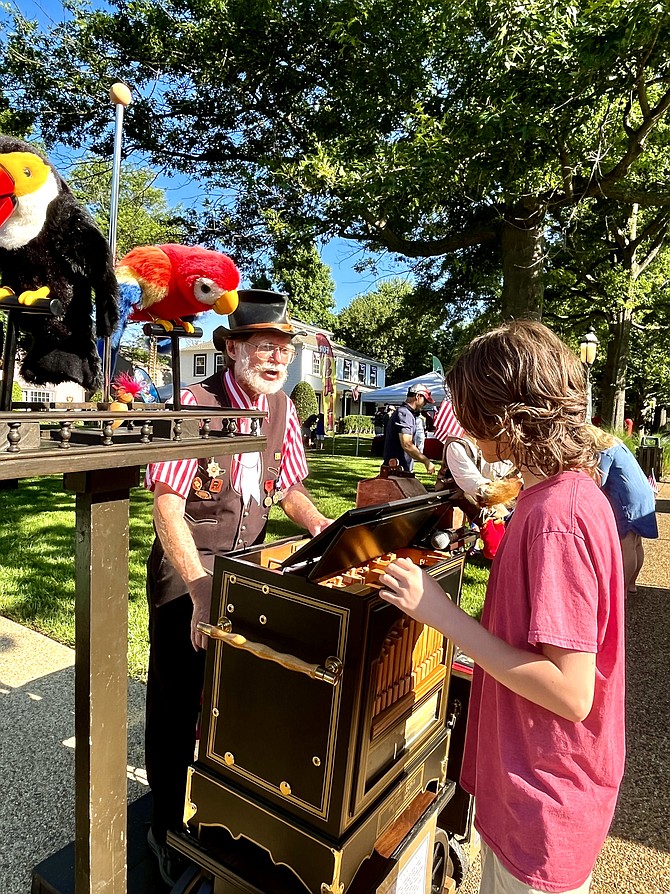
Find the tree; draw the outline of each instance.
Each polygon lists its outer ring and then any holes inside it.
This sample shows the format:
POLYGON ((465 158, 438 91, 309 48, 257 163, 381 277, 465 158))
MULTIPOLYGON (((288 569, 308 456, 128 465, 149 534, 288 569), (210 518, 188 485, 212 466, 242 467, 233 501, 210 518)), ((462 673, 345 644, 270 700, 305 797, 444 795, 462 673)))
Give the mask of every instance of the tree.
POLYGON ((306 323, 327 329, 331 329, 334 322, 334 284, 329 268, 320 258, 316 247, 312 245, 306 248, 300 245, 292 245, 285 241, 276 246, 272 256, 271 269, 271 277, 280 289, 288 293, 289 297, 288 305, 291 315, 306 323))
POLYGON ((553 246, 550 279, 554 281, 547 293, 547 318, 577 342, 590 321, 598 328, 604 355, 600 374, 601 415, 606 425, 622 430, 625 414, 628 362, 631 355, 636 354, 636 381, 653 390, 654 375, 660 371, 658 362, 651 366, 652 353, 645 354, 650 358, 650 368, 641 376, 645 353, 639 354, 639 348, 645 344, 650 347, 650 338, 670 351, 670 301, 662 286, 670 279, 670 247, 667 243, 670 209, 642 209, 634 203, 630 206, 614 205, 605 198, 584 204, 579 221, 566 224, 562 229, 562 239, 553 246))
POLYGON ((299 420, 302 425, 309 417, 318 413, 318 403, 315 392, 310 383, 302 381, 296 384, 291 393, 291 399, 295 405, 299 420))
MULTIPOLYGON (((148 169, 135 167, 127 164, 122 166, 119 184, 119 198, 117 224, 117 257, 122 257, 135 246, 188 241, 186 226, 181 207, 169 207, 163 190, 155 186, 156 175, 148 169)), ((90 158, 74 167, 67 180, 76 197, 87 206, 103 233, 108 233, 111 190, 111 162, 90 158)))
POLYGON ((253 257, 266 246, 269 221, 279 218, 294 232, 312 240, 337 235, 413 259, 434 258, 485 248, 502 270, 501 315, 542 313, 546 227, 560 214, 595 196, 642 207, 670 207, 670 194, 662 181, 636 185, 635 177, 649 152, 667 151, 657 135, 670 107, 670 15, 656 0, 556 3, 552 0, 478 0, 456 4, 433 0, 409 0, 391 14, 387 0, 318 0, 314 3, 234 0, 222 5, 211 0, 143 0, 113 3, 110 11, 84 9, 74 0, 70 19, 46 35, 17 13, 3 43, 4 68, 14 109, 35 121, 48 144, 56 140, 110 154, 110 118, 100 85, 125 77, 138 95, 126 118, 126 146, 146 152, 154 164, 206 179, 210 190, 205 232, 242 256, 253 257))
POLYGON ((363 353, 381 360, 387 364, 387 378, 388 382, 401 381, 432 370, 432 353, 444 358, 451 356, 459 330, 458 326, 444 328, 444 307, 438 302, 431 305, 425 294, 419 297, 411 284, 400 279, 392 279, 379 285, 375 290, 356 297, 338 316, 334 328, 335 337, 340 342, 363 353))

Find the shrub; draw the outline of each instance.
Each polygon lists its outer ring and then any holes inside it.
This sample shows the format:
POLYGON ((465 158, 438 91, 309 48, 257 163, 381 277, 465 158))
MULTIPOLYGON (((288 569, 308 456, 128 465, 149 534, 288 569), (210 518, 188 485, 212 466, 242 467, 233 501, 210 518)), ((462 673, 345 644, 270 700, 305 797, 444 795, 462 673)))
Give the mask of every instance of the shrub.
POLYGON ((347 415, 341 419, 338 427, 338 431, 343 434, 347 434, 374 433, 374 420, 372 416, 358 415, 347 415))
POLYGON ((15 381, 12 384, 12 402, 19 402, 23 401, 23 392, 20 385, 15 381))
POLYGON ((290 396, 295 405, 298 417, 301 424, 305 422, 310 416, 318 414, 318 403, 314 389, 308 382, 298 382, 294 388, 290 396))

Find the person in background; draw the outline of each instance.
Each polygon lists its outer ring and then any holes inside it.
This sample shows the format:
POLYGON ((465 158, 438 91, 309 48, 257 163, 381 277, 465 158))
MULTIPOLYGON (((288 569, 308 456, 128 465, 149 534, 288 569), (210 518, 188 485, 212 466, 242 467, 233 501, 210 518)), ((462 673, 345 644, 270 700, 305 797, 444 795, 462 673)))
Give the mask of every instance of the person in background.
POLYGON ((374 428, 374 435, 384 435, 386 427, 389 418, 385 408, 379 408, 376 412, 373 420, 374 428))
POLYGON ((523 489, 491 570, 480 624, 447 596, 437 581, 404 557, 389 565, 380 579, 380 596, 418 621, 439 630, 475 661, 460 785, 476 798, 475 825, 482 839, 481 894, 536 894, 540 892, 587 894, 592 870, 613 818, 625 761, 624 590, 620 547, 612 509, 596 482, 599 454, 586 422, 586 382, 580 361, 552 332, 537 321, 512 321, 473 340, 447 376, 457 420, 476 439, 486 462, 512 461, 523 475, 523 489))
POLYGON ((643 538, 658 539, 658 529, 655 511, 655 495, 652 487, 635 457, 622 441, 607 432, 592 426, 590 429, 600 453, 599 467, 601 488, 612 506, 620 539, 626 589, 629 595, 637 594, 637 579, 644 562, 643 538))
POLYGON ((461 493, 455 495, 454 505, 458 507, 472 523, 480 527, 490 518, 498 521, 506 518, 520 487, 518 475, 512 463, 497 461, 490 464, 485 460, 474 439, 467 434, 454 415, 451 399, 447 392, 434 422, 434 436, 443 444, 443 455, 435 487, 436 491, 457 489, 461 493))
POLYGON ((406 399, 392 414, 386 429, 383 463, 388 466, 391 460, 396 460, 400 468, 408 472, 412 472, 414 461, 422 462, 430 475, 436 471, 433 462, 420 451, 414 443, 417 427, 417 418, 426 404, 434 402, 428 389, 423 385, 410 385, 406 399))
POLYGON ((416 417, 416 430, 414 436, 414 443, 420 453, 423 453, 426 437, 426 425, 423 413, 419 413, 416 417))
POLYGON ((313 429, 317 420, 316 414, 311 414, 302 424, 301 429, 304 447, 309 448, 314 446, 314 434, 313 429))
POLYGON ((320 450, 324 450, 325 440, 325 422, 323 413, 319 413, 316 420, 316 424, 314 430, 314 443, 316 448, 320 450))
POLYGON ((510 487, 506 492, 505 503, 491 499, 492 483, 501 482, 514 474, 514 466, 512 462, 504 461, 487 462, 475 441, 464 433, 460 436, 446 436, 442 463, 437 477, 436 490, 442 490, 456 486, 462 493, 464 498, 457 503, 471 522, 478 524, 482 523, 485 517, 493 515, 501 519, 507 516, 509 509, 506 503, 511 503, 518 492, 518 486, 510 487))
MULTIPOLYGON (((268 414, 260 429, 267 442, 263 452, 149 464, 144 485, 154 493, 153 517, 156 535, 147 564, 147 594, 149 605, 149 653, 145 741, 147 776, 153 797, 153 816, 147 839, 165 882, 173 886, 185 867, 177 854, 166 844, 167 831, 182 829, 188 764, 193 760, 197 720, 203 684, 207 638, 198 628, 198 622, 209 622, 212 591, 212 572, 215 556, 263 542, 271 505, 279 504, 289 518, 315 536, 331 523, 315 506, 302 483, 308 472, 298 418, 294 405, 282 390, 295 349, 291 341, 298 333, 286 314, 287 295, 259 290, 239 291, 239 306, 228 318, 229 328, 219 327, 213 333, 214 346, 223 354, 227 368, 182 392, 182 404, 245 410, 258 410, 268 414)), ((250 433, 250 419, 238 418, 238 431, 250 433)), ((221 419, 214 417, 210 423, 212 429, 221 428, 221 419)))

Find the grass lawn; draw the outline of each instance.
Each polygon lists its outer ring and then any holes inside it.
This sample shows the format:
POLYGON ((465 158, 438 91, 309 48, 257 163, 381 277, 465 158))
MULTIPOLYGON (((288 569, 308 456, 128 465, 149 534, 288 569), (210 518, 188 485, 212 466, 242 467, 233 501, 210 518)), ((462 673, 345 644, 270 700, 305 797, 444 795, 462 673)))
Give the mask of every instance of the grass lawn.
MULTIPOLYGON (((61 476, 21 480, 17 490, 3 491, 1 497, 4 521, 0 531, 0 614, 36 630, 64 644, 74 646, 74 495, 63 491, 61 476)), ((375 477, 381 460, 369 456, 370 437, 360 436, 356 456, 356 437, 338 436, 334 441, 326 439, 324 451, 309 451, 308 456, 310 474, 306 483, 321 511, 328 517, 335 518, 355 505, 356 484, 360 479, 375 477)), ((131 490, 129 561, 129 673, 137 679, 145 679, 147 659, 147 611, 144 587, 146 558, 153 538, 151 517, 152 497, 142 487, 131 490)), ((489 569, 469 562, 466 566, 462 600, 463 607, 474 616, 480 612, 489 569)), ((268 531, 269 540, 293 535, 300 532, 279 509, 273 508, 268 531)), ((430 477, 420 472, 419 477, 428 485, 430 477)))

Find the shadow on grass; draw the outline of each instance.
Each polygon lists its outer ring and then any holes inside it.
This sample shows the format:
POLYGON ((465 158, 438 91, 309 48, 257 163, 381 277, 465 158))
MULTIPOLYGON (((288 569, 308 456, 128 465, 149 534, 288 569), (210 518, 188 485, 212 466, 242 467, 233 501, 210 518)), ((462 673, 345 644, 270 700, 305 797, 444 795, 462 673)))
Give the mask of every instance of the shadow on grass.
MULTIPOLYGON (((3 526, 0 530, 0 610, 8 617, 36 626, 45 631, 57 628, 72 611, 75 587, 75 495, 63 490, 61 475, 20 481, 17 489, 2 493, 3 526)), ((131 491, 129 554, 130 601, 144 599, 144 570, 146 558, 153 536, 151 518, 152 496, 139 487, 131 491)), ((68 636, 62 641, 72 644, 73 638, 68 636)))
POLYGON ((42 628, 42 622, 65 614, 74 597, 74 495, 63 491, 60 476, 20 481, 16 490, 4 491, 2 495, 3 526, 0 530, 0 607, 5 615, 23 622, 34 623, 42 628))

